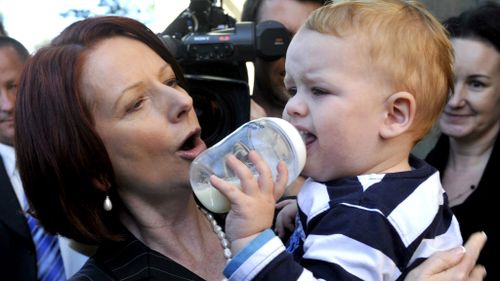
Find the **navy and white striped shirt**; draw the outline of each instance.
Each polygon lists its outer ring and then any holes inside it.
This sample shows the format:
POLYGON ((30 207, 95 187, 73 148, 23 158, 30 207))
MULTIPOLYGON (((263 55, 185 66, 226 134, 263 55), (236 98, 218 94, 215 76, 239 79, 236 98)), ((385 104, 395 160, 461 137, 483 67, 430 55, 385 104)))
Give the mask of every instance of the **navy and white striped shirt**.
POLYGON ((231 280, 394 280, 403 279, 407 272, 435 252, 449 249, 462 244, 458 223, 447 204, 447 198, 441 185, 438 172, 423 161, 412 157, 410 162, 413 171, 387 174, 376 174, 347 178, 322 183, 307 179, 298 196, 299 211, 295 230, 288 244, 288 248, 293 254, 288 253, 279 238, 270 230, 265 231, 235 256, 225 269, 224 273, 231 280))

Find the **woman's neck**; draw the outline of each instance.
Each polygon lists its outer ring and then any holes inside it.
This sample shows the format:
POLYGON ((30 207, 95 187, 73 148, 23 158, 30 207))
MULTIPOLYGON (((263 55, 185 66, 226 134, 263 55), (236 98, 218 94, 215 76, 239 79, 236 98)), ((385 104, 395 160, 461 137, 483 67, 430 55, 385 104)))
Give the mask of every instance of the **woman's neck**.
POLYGON ((129 231, 142 242, 150 248, 166 256, 187 268, 207 280, 221 280, 222 276, 222 271, 226 262, 220 242, 213 230, 211 225, 204 214, 199 209, 191 192, 187 198, 177 198, 171 202, 165 202, 159 206, 143 206, 122 215, 122 221, 129 231), (210 264, 205 261, 212 261, 210 264))
POLYGON ((469 140, 450 138, 449 157, 443 174, 442 181, 443 187, 446 191, 448 195, 450 206, 455 206, 461 204, 475 191, 478 186, 491 154, 497 135, 492 133, 483 135, 481 139, 469 140))
POLYGON ((466 169, 472 166, 476 166, 479 164, 487 162, 491 153, 500 129, 495 127, 488 131, 478 138, 450 138, 450 144, 447 168, 462 169, 466 169))

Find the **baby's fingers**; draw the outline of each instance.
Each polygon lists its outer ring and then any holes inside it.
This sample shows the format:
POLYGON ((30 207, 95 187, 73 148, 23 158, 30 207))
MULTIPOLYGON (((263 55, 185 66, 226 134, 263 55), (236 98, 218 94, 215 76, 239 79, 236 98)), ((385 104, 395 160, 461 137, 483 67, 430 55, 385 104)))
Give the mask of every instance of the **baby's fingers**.
MULTIPOLYGON (((255 176, 252 172, 244 163, 239 160, 233 155, 229 155, 226 160, 228 165, 240 180, 241 190, 246 194, 253 196, 259 191, 258 183, 255 176)), ((251 159, 251 155, 257 153, 254 151, 249 152, 249 156, 251 159)))
POLYGON ((274 186, 274 198, 276 202, 279 198, 281 198, 284 193, 286 186, 288 182, 288 170, 284 161, 279 161, 277 169, 278 173, 276 182, 274 186))
POLYGON ((276 219, 275 228, 274 230, 279 237, 282 238, 285 236, 285 227, 283 222, 283 218, 281 215, 281 218, 279 213, 276 219))
POLYGON ((272 194, 274 182, 273 181, 272 172, 269 166, 256 151, 250 151, 249 156, 249 158, 255 166, 259 174, 258 183, 261 191, 265 194, 272 194))
POLYGON ((233 184, 226 181, 214 175, 210 176, 210 183, 228 199, 231 203, 232 204, 237 204, 242 196, 245 196, 242 192, 238 187, 233 184))
POLYGON ((281 209, 290 204, 296 204, 296 200, 294 199, 285 199, 287 200, 283 200, 276 203, 276 209, 281 209))
POLYGON ((294 221, 294 217, 289 214, 285 211, 283 210, 278 213, 276 220, 275 227, 275 231, 278 235, 281 238, 285 237, 286 233, 286 230, 293 231, 295 227, 294 221))

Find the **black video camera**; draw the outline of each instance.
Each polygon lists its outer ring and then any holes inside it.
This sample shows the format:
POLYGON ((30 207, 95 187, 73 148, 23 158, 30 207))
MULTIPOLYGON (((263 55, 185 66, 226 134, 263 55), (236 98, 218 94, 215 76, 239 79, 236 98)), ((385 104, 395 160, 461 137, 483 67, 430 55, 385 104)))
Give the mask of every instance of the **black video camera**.
POLYGON ((236 23, 235 19, 224 13, 223 8, 216 5, 216 0, 191 0, 189 7, 182 12, 160 35, 161 39, 176 58, 183 70, 188 83, 188 91, 193 98, 195 109, 202 128, 202 137, 209 147, 213 145, 231 132, 250 119, 250 96, 248 84, 248 76, 245 62, 254 60, 257 56, 267 60, 275 60, 285 55, 291 36, 287 30, 281 23, 273 21, 266 21, 256 25, 252 22, 242 22, 236 23))

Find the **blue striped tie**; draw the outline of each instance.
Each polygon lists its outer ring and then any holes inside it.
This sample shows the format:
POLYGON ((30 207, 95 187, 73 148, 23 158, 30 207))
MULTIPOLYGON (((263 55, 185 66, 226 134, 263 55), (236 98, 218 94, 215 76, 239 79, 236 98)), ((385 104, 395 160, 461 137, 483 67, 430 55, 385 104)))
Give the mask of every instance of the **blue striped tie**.
POLYGON ((40 281, 62 281, 66 280, 63 263, 59 247, 58 238, 44 231, 43 227, 39 225, 38 220, 27 213, 27 220, 36 249, 36 253, 38 264, 38 276, 40 281))

